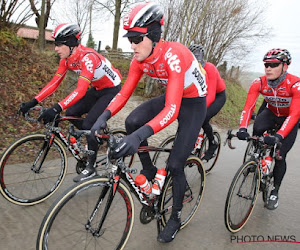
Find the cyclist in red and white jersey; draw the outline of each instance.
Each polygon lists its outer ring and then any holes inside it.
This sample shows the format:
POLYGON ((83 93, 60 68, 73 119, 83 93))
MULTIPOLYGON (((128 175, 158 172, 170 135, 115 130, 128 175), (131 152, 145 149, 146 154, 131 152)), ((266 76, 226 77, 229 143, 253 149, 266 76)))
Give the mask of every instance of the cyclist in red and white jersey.
POLYGON ((206 80, 207 86, 207 94, 206 98, 207 102, 207 112, 205 120, 202 127, 209 141, 209 147, 202 159, 209 161, 213 157, 216 150, 218 146, 214 139, 213 131, 212 127, 209 122, 211 118, 215 116, 221 109, 224 105, 226 101, 226 87, 224 79, 222 79, 218 70, 216 66, 209 62, 204 61, 204 47, 200 44, 194 44, 189 46, 189 48, 196 58, 200 65, 204 69, 205 73, 206 80))
MULTIPOLYGON (((169 157, 168 167, 173 178, 173 207, 171 216, 165 228, 158 236, 158 242, 169 242, 173 240, 180 227, 180 218, 186 183, 184 171, 184 165, 186 160, 193 148, 206 114, 206 88, 205 76, 201 72, 197 61, 189 50, 183 45, 177 42, 169 42, 161 39, 161 28, 164 19, 162 9, 154 3, 143 3, 137 5, 127 13, 123 21, 124 29, 128 31, 126 35, 134 52, 134 57, 131 63, 128 76, 123 87, 94 125, 92 131, 98 133, 100 129, 104 128, 108 119, 119 111, 126 104, 144 73, 157 80, 166 87, 166 92, 162 95, 149 100, 145 102, 132 111, 125 121, 126 128, 128 135, 120 142, 115 150, 115 158, 136 153, 139 145, 147 145, 147 138, 165 128, 177 119, 179 124, 173 149, 169 157)), ((139 154, 143 167, 142 173, 150 180, 154 179, 157 169, 153 165, 148 152, 139 154)))
MULTIPOLYGON (((89 130, 113 98, 120 90, 121 75, 117 69, 115 69, 107 59, 93 49, 82 46, 79 42, 81 31, 78 25, 74 24, 64 23, 57 26, 53 33, 53 37, 55 40, 55 50, 60 58, 59 66, 55 75, 49 83, 37 94, 33 100, 21 104, 20 109, 24 115, 31 108, 42 101, 50 95, 58 88, 65 76, 68 70, 76 72, 79 76, 76 88, 64 99, 42 113, 38 119, 46 123, 50 122, 62 111, 66 109, 66 115, 79 117, 86 113, 88 115, 82 120, 74 121, 74 125, 80 129, 85 129, 89 130)), ((90 156, 87 164, 87 168, 78 176, 73 179, 76 182, 95 175, 94 163, 96 158, 96 154, 90 156)), ((89 149, 96 152, 98 148, 98 144, 89 139, 88 144, 89 149)))
POLYGON ((276 48, 271 50, 266 53, 263 59, 265 68, 266 75, 254 80, 249 90, 245 105, 241 115, 240 128, 237 134, 239 139, 244 140, 249 136, 247 128, 259 94, 262 94, 267 105, 257 116, 253 128, 253 134, 259 136, 263 134, 266 130, 274 128, 278 125, 281 126, 274 136, 266 136, 264 140, 266 144, 273 145, 278 142, 282 142, 282 146, 280 152, 283 160, 276 160, 274 170, 274 186, 268 201, 267 208, 272 210, 278 208, 278 193, 281 183, 286 171, 286 156, 293 145, 297 135, 300 112, 300 78, 291 74, 287 73, 288 66, 291 62, 291 57, 289 52, 285 49, 276 48))

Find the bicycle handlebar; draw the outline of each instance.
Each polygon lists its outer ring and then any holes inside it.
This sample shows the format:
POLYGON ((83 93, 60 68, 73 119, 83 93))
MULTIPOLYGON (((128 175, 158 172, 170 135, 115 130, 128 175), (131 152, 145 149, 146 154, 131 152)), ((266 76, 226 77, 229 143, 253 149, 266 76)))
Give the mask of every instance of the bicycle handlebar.
MULTIPOLYGON (((272 146, 265 144, 265 147, 274 147, 275 151, 275 158, 278 160, 282 160, 282 156, 280 154, 280 149, 283 143, 279 142, 272 146)), ((237 134, 233 134, 232 131, 233 130, 228 130, 227 133, 227 138, 225 139, 224 146, 225 146, 227 142, 230 149, 234 149, 237 147, 232 146, 232 145, 231 141, 233 137, 237 137, 237 134)), ((262 143, 264 143, 264 138, 263 136, 251 136, 247 138, 248 143, 250 140, 255 141, 262 143)))

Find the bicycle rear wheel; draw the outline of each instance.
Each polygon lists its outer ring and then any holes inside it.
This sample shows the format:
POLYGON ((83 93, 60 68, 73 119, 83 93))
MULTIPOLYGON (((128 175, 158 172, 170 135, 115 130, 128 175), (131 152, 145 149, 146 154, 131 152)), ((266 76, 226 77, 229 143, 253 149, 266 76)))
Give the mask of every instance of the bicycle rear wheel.
MULTIPOLYGON (((159 165, 165 166, 167 165, 167 161, 170 154, 170 152, 164 152, 156 151, 154 155, 152 160, 153 164, 158 166, 159 165)), ((174 143, 175 137, 175 135, 173 135, 168 137, 160 144, 160 146, 158 147, 172 149, 174 143)))
POLYGON ((230 232, 235 233, 242 229, 245 225, 250 217, 256 202, 260 184, 260 172, 257 165, 256 161, 250 161, 243 164, 238 170, 235 175, 233 179, 227 195, 225 206, 224 218, 226 227, 230 232))
POLYGON ((114 198, 111 203, 100 231, 97 234, 97 229, 99 226, 100 220, 104 214, 104 210, 107 205, 107 201, 111 196, 112 188, 108 178, 94 178, 73 186, 69 189, 51 206, 41 224, 38 235, 36 249, 40 250, 51 249, 69 249, 73 250, 78 249, 123 249, 128 239, 131 232, 134 220, 134 206, 132 198, 127 188, 120 182, 115 194, 114 198))
POLYGON ((213 158, 207 161, 202 159, 204 156, 209 147, 209 141, 207 136, 204 137, 200 150, 196 150, 195 155, 201 159, 206 173, 208 173, 212 170, 216 163, 220 153, 221 145, 221 139, 220 134, 216 131, 213 132, 214 136, 214 139, 218 146, 214 154, 213 158))
MULTIPOLYGON (((205 187, 205 172, 202 163, 198 157, 191 156, 187 160, 184 167, 184 170, 186 178, 186 190, 183 202, 183 206, 181 214, 181 229, 183 229, 191 220, 195 214, 198 209, 203 196, 203 192, 205 187)), ((166 180, 161 196, 161 211, 164 211, 162 218, 162 225, 165 226, 171 214, 172 207, 173 203, 173 196, 172 187, 173 183, 172 180, 172 176, 166 180)))
POLYGON ((62 145, 58 140, 54 139, 50 148, 48 147, 49 141, 44 134, 33 134, 21 138, 9 146, 0 159, 0 190, 5 199, 17 205, 33 205, 41 202, 50 197, 60 186, 66 174, 67 168, 67 158, 66 153, 62 145))

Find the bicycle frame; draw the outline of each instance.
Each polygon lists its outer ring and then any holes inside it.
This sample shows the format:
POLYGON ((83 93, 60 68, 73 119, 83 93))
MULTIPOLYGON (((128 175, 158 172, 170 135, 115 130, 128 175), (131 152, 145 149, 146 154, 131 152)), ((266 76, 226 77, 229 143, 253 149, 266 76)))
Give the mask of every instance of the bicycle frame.
MULTIPOLYGON (((113 163, 110 154, 110 146, 107 153, 108 157, 108 163, 112 166, 112 170, 108 179, 109 184, 110 182, 110 187, 103 189, 95 206, 95 208, 88 221, 85 227, 90 230, 94 235, 101 236, 100 232, 111 204, 113 200, 121 180, 125 182, 134 195, 139 201, 143 205, 150 207, 153 207, 158 223, 158 230, 160 230, 160 220, 162 215, 170 209, 166 209, 163 211, 159 211, 158 206, 159 196, 147 197, 135 183, 131 173, 136 173, 136 169, 130 169, 131 165, 127 167, 123 161, 123 158, 120 158, 114 161, 113 163), (108 191, 109 191, 109 195, 103 215, 100 221, 96 230, 93 230, 90 225, 92 220, 108 191)), ((171 153, 171 149, 167 149, 159 147, 146 146, 142 146, 138 148, 138 152, 152 152, 156 151, 167 152, 171 153)), ((102 138, 106 138, 110 136, 101 135, 102 138)))

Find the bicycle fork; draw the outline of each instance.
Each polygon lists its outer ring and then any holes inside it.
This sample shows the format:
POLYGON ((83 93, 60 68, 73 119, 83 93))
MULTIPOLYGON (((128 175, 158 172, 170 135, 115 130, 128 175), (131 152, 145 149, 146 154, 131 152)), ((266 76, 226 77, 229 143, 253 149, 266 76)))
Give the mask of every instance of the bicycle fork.
POLYGON ((88 220, 87 224, 85 226, 86 230, 91 232, 93 236, 100 237, 104 234, 105 230, 106 229, 102 228, 107 215, 110 208, 116 192, 117 192, 119 184, 119 180, 116 176, 114 178, 110 180, 110 184, 104 187, 98 199, 91 215, 88 220), (91 224, 100 207, 101 206, 106 195, 108 195, 108 198, 101 218, 97 228, 95 230, 91 225, 91 224))
POLYGON ((32 166, 31 165, 31 170, 35 173, 40 173, 41 167, 43 164, 49 151, 51 146, 52 146, 54 139, 55 135, 53 134, 50 135, 52 136, 47 136, 47 137, 44 142, 42 147, 37 156, 32 166), (37 166, 36 166, 39 161, 40 161, 38 168, 37 166))

